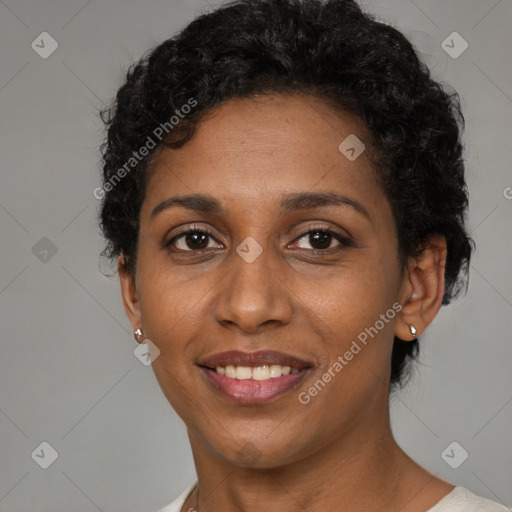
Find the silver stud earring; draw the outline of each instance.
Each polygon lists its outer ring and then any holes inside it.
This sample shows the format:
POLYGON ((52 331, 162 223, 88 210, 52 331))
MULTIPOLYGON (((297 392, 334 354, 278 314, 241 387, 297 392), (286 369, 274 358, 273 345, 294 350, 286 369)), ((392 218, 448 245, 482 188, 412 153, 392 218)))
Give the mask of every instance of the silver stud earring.
POLYGON ((143 332, 141 328, 137 328, 133 333, 135 340, 139 343, 143 343, 143 342, 145 338, 143 332))
POLYGON ((413 325, 409 325, 409 327, 411 334, 415 340, 417 332, 417 331, 415 327, 413 325))

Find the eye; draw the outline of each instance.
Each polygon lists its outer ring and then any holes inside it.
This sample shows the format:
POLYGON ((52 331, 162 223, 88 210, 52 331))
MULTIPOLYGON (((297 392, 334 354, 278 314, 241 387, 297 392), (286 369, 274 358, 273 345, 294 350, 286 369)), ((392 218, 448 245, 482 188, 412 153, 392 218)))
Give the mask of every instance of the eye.
POLYGON ((304 249, 310 249, 306 246, 300 245, 300 241, 303 240, 303 244, 310 244, 310 245, 314 251, 325 251, 329 249, 350 245, 350 240, 342 235, 330 229, 323 227, 315 227, 309 229, 301 234, 297 239, 299 244, 299 248, 304 249), (332 242, 337 242, 333 247, 332 242))
MULTIPOLYGON (((183 231, 179 234, 175 236, 166 243, 164 247, 173 247, 180 251, 189 252, 198 252, 213 247, 209 244, 215 240, 211 231, 207 228, 198 228, 194 226, 183 231)), ((220 248, 215 246, 214 246, 216 248, 220 248)))
MULTIPOLYGON (((222 244, 218 243, 213 234, 208 228, 192 226, 184 230, 164 244, 165 248, 172 247, 178 251, 187 252, 198 252, 213 248, 222 248, 222 244)), ((300 249, 306 249, 319 252, 351 245, 350 239, 330 229, 323 227, 313 227, 304 232, 296 239, 300 249), (307 247, 309 243, 311 248, 307 247), (332 242, 336 242, 334 246, 332 242)))

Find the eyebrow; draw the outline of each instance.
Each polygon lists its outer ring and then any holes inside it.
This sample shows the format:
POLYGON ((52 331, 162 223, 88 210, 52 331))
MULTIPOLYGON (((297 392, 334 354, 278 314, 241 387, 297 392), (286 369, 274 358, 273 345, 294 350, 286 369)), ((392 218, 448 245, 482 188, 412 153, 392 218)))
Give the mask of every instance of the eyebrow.
MULTIPOLYGON (((320 207, 333 206, 348 206, 364 216, 371 221, 371 217, 366 209, 362 204, 355 200, 334 192, 304 192, 302 193, 293 193, 286 196, 282 199, 280 206, 280 213, 285 214, 300 210, 307 210, 320 207)), ((201 194, 191 194, 193 195, 173 196, 159 203, 153 210, 150 217, 153 218, 163 211, 173 206, 180 206, 188 210, 205 213, 218 214, 222 213, 223 209, 219 201, 212 196, 201 194)))

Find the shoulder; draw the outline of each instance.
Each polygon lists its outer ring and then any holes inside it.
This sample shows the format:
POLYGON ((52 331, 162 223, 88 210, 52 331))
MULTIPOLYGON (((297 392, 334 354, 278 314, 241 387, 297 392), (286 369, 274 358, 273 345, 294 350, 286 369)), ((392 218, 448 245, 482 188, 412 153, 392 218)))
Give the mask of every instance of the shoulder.
MULTIPOLYGON (((456 486, 452 491, 427 512, 511 512, 512 509, 498 503, 476 495, 464 487, 456 486)), ((179 496, 171 503, 157 512, 180 512, 187 498, 198 483, 194 482, 179 496)))
POLYGON ((158 512, 181 512, 181 509, 189 495, 193 490, 197 484, 197 482, 194 482, 184 491, 171 503, 165 507, 159 510, 158 512))
POLYGON ((464 487, 456 486, 452 491, 427 512, 510 512, 512 509, 498 503, 476 495, 464 487))

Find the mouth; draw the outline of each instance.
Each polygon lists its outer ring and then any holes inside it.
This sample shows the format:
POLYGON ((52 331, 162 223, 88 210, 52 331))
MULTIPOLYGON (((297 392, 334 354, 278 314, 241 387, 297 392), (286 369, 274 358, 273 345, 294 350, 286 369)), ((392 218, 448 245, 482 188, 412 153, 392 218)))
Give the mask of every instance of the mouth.
POLYGON ((202 372, 213 389, 233 401, 246 405, 266 403, 296 388, 299 384, 311 370, 312 364, 294 356, 276 351, 265 351, 251 352, 229 351, 216 354, 201 361, 198 365, 202 372))

